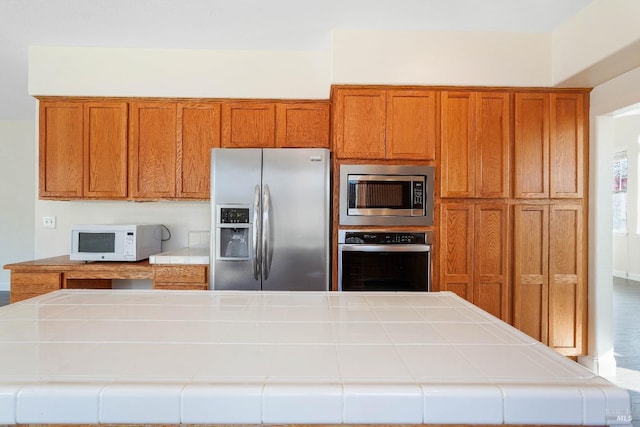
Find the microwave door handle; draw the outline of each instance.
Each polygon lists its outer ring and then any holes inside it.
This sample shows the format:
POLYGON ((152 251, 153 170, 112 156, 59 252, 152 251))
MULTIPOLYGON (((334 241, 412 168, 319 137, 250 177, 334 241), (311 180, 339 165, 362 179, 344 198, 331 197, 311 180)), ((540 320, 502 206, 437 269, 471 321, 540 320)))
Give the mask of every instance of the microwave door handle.
POLYGON ((263 280, 267 280, 269 276, 271 263, 273 255, 273 241, 271 221, 271 198, 269 186, 266 184, 264 185, 263 200, 262 223, 262 266, 263 280))
POLYGON ((259 280, 260 276, 262 259, 261 256, 261 241, 260 237, 261 231, 260 210, 261 212, 260 186, 256 185, 254 190, 253 215, 252 245, 253 249, 253 272, 255 280, 259 280))

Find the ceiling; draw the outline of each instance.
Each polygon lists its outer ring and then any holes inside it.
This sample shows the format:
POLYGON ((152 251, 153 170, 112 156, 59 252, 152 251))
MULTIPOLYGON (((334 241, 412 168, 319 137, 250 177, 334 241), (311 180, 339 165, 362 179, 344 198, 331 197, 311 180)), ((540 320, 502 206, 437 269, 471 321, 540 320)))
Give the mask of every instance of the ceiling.
POLYGON ((226 49, 305 50, 329 49, 331 29, 346 29, 450 31, 545 32, 552 31, 595 0, 88 0, 0 0, 0 120, 34 119, 36 102, 27 94, 27 53, 29 45, 100 47, 226 49))

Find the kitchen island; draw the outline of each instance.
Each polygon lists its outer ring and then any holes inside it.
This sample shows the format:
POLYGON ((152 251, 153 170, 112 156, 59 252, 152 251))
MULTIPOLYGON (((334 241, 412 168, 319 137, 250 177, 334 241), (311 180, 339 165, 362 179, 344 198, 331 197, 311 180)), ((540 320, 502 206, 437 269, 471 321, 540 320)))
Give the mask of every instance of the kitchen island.
POLYGON ((430 293, 243 292, 221 291, 61 290, 0 308, 0 424, 88 424, 111 423, 142 424, 348 424, 371 423, 400 424, 476 424, 629 425, 631 409, 628 393, 450 292, 430 293))

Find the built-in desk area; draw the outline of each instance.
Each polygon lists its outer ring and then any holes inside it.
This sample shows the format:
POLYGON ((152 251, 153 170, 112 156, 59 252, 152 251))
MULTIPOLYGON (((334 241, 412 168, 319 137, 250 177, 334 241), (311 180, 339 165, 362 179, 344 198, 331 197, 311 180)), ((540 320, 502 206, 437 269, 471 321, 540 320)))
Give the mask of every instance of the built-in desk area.
POLYGON ((193 289, 204 290, 208 289, 208 264, 151 264, 148 259, 137 262, 87 262, 70 260, 68 255, 60 256, 4 265, 4 269, 11 270, 11 282, 10 302, 14 303, 29 298, 61 289, 111 289, 113 279, 147 279, 152 281, 154 289, 193 289))

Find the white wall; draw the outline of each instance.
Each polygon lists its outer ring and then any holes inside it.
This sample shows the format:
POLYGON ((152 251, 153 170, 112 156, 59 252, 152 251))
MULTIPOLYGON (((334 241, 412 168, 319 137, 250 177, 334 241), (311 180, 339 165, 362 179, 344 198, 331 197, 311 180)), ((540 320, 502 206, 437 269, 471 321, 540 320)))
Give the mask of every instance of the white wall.
POLYGON ((638 197, 639 173, 638 166, 640 127, 640 116, 634 114, 633 116, 614 118, 614 152, 626 150, 628 158, 628 169, 627 212, 627 233, 614 233, 612 239, 612 252, 613 272, 616 276, 640 281, 640 234, 638 234, 638 197))
MULTIPOLYGON (((0 198, 2 202, 0 206, 0 266, 9 263, 32 259, 34 255, 34 225, 35 165, 34 161, 36 126, 33 120, 26 121, 0 121, 0 198)), ((0 270, 0 290, 9 290, 10 273, 6 270, 0 270)))
POLYGON ((620 76, 594 88, 591 93, 590 112, 589 189, 589 231, 588 280, 589 284, 588 295, 589 306, 588 357, 581 358, 581 362, 602 375, 614 375, 616 366, 613 347, 612 282, 613 273, 612 266, 612 162, 615 136, 615 120, 612 116, 612 112, 640 102, 640 67, 620 76))

